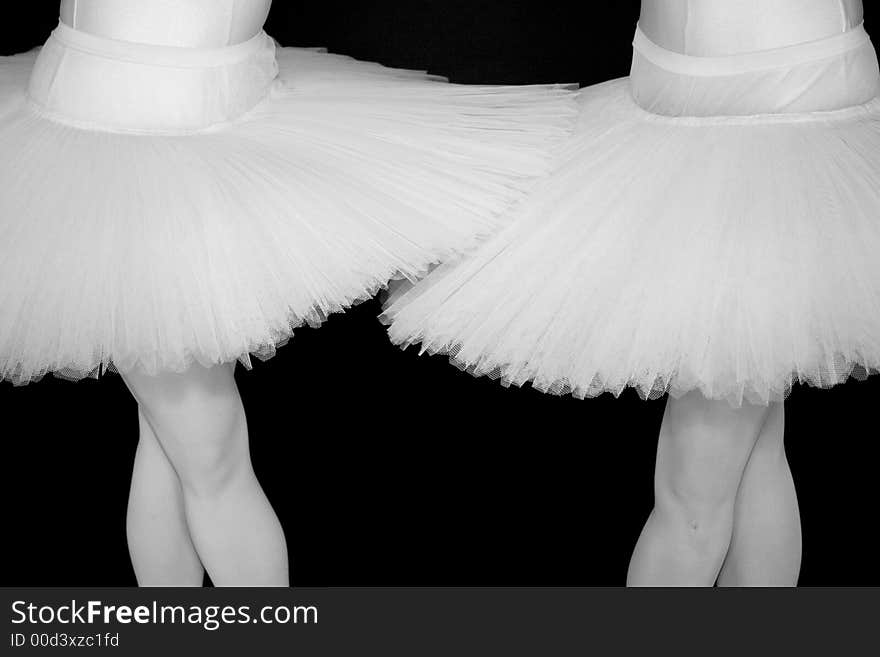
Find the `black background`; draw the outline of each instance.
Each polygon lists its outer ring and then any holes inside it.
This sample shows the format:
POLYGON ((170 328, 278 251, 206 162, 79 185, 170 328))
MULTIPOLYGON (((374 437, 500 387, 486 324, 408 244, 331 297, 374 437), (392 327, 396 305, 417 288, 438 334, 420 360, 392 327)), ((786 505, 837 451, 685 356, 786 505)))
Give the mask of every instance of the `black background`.
MULTIPOLYGON (((237 373, 248 416, 255 469, 286 530, 296 585, 623 585, 630 553, 652 504, 652 470, 664 401, 643 402, 633 392, 586 401, 544 395, 527 387, 515 390, 457 371, 442 357, 419 356, 390 345, 376 317, 379 303, 372 301, 331 319, 319 329, 302 328, 274 359, 237 373)), ((22 388, 0 383, 4 515, 2 586, 134 585, 125 542, 125 505, 137 438, 136 406, 118 375, 74 384, 50 378, 22 388)), ((266 30, 285 45, 326 46, 332 51, 402 67, 424 69, 467 83, 597 82, 627 74, 638 1, 582 2, 580 9, 561 2, 482 0, 359 2, 276 0, 266 30)), ((786 404, 786 444, 800 498, 805 546, 801 585, 879 585, 873 528, 876 525, 879 377, 825 391, 797 387, 786 404)), ((41 44, 57 21, 57 2, 16 3, 21 16, 0 20, 0 54, 10 54, 41 44)))

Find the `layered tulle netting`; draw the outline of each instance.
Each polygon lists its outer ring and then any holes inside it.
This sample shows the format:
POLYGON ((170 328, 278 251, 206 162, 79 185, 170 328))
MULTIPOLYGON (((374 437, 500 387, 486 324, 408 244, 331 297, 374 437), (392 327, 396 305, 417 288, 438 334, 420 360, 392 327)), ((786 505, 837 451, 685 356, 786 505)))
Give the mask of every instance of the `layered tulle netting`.
POLYGON ((277 50, 280 73, 268 96, 243 117, 192 135, 146 135, 88 129, 49 118, 28 102, 25 90, 35 53, 0 59, 0 379, 23 384, 51 371, 76 379, 107 367, 177 372, 196 362, 206 364, 269 355, 300 323, 314 323, 372 294, 395 275, 415 276, 429 265, 468 248, 501 225, 501 214, 550 166, 549 148, 569 133, 576 116, 574 96, 562 86, 504 87, 453 85, 419 72, 397 70, 313 50, 286 48, 277 50))
POLYGON ((557 169, 514 214, 509 225, 458 265, 445 264, 409 291, 396 295, 383 316, 395 344, 421 343, 422 351, 448 353, 457 366, 517 385, 528 381, 541 390, 584 397, 635 387, 644 398, 698 390, 708 398, 765 403, 785 397, 795 382, 827 386, 880 369, 880 103, 880 99, 845 110, 792 115, 718 118, 672 118, 649 114, 634 104, 626 78, 583 90, 581 120, 575 136, 562 152, 557 169))

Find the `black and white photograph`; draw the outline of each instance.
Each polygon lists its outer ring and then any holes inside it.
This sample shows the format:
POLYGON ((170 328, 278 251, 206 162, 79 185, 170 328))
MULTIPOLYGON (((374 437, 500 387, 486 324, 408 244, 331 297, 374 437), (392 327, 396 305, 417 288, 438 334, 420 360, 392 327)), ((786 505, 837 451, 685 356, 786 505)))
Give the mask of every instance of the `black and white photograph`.
POLYGON ((0 24, 0 397, 4 499, 3 589, 200 589, 370 589, 555 590, 716 588, 871 589, 880 585, 876 562, 880 421, 880 69, 871 36, 880 8, 861 0, 635 0, 574 3, 500 0, 321 0, 42 0, 6 4, 0 24))

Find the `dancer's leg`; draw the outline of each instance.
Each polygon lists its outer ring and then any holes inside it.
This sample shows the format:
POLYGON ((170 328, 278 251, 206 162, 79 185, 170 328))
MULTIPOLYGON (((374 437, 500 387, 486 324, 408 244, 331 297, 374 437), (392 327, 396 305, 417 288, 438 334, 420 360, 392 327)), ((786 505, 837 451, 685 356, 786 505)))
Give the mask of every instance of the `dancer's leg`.
POLYGON ((784 408, 781 402, 774 407, 749 458, 736 499, 732 541, 718 580, 720 586, 796 586, 801 558, 801 528, 797 497, 791 472, 784 452, 784 408))
POLYGON ((171 373, 149 376, 135 370, 126 372, 124 378, 180 480, 187 524, 198 555, 215 585, 286 586, 289 578, 286 544, 280 524, 254 474, 250 459, 245 415, 233 376, 234 364, 207 368, 195 365, 183 373, 171 373))
POLYGON ((661 427, 655 471, 655 506, 643 530, 632 556, 627 581, 628 585, 712 586, 716 580, 730 543, 735 499, 745 466, 769 412, 769 407, 746 405, 735 409, 725 402, 708 400, 698 393, 690 393, 678 399, 669 399, 661 427))
POLYGON ((129 551, 139 586, 202 586, 204 570, 192 543, 184 512, 183 491, 179 480, 143 414, 139 411, 139 440, 136 453, 127 511, 127 531, 129 551))

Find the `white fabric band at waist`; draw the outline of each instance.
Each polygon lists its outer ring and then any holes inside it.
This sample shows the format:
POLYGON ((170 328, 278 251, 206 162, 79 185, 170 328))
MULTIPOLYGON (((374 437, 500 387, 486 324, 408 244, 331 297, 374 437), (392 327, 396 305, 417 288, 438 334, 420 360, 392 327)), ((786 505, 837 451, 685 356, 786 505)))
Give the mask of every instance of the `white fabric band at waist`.
POLYGON ((716 76, 733 75, 769 69, 793 66, 836 56, 857 48, 871 41, 862 23, 853 29, 827 38, 779 48, 732 55, 701 57, 686 55, 665 49, 650 40, 637 25, 633 45, 634 49, 644 58, 657 66, 670 72, 693 76, 716 76))
POLYGON ((69 48, 100 57, 127 62, 179 68, 203 68, 223 66, 245 60, 265 46, 266 41, 271 39, 263 30, 247 41, 236 44, 212 48, 199 48, 146 44, 105 38, 81 31, 60 22, 52 33, 52 37, 69 48))

